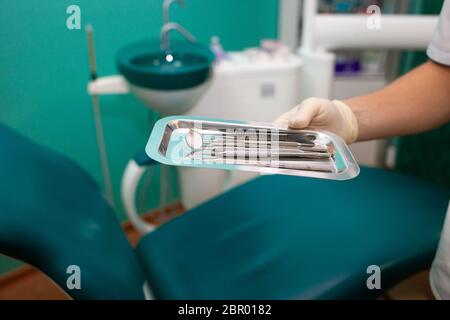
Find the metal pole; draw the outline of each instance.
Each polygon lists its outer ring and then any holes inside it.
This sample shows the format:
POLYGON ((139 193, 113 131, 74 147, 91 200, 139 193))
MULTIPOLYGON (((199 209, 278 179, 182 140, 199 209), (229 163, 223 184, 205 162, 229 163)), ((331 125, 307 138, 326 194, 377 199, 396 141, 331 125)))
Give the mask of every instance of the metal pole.
MULTIPOLYGON (((96 135, 102 172, 105 191, 106 196, 111 206, 115 208, 115 204, 111 179, 107 153, 104 138, 103 128, 101 118, 100 106, 99 97, 96 93, 91 95, 92 101, 93 112, 96 130, 96 135)), ((93 29, 91 25, 87 25, 86 30, 89 55, 90 74, 91 80, 95 80, 97 78, 96 69, 96 63, 95 54, 93 33, 93 29)))

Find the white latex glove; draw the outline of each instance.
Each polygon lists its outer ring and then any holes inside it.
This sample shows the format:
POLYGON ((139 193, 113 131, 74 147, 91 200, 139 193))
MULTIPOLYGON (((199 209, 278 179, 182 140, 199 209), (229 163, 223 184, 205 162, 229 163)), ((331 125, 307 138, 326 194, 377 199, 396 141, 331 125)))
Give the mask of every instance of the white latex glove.
POLYGON ((342 137, 347 144, 353 143, 358 138, 358 124, 356 118, 351 108, 341 101, 337 100, 330 101, 330 100, 318 98, 308 98, 294 108, 278 117, 273 123, 284 128, 301 129, 308 128, 323 129, 334 133, 342 137))

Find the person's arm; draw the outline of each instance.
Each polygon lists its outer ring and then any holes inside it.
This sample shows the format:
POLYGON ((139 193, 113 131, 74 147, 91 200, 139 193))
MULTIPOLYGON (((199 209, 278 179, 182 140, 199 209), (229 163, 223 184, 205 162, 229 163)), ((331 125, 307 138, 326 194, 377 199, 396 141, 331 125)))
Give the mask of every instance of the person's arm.
POLYGON ((430 61, 398 79, 394 82, 381 90, 370 94, 356 97, 342 101, 330 101, 325 99, 313 98, 307 99, 300 104, 278 118, 275 123, 283 127, 287 126, 297 129, 309 127, 328 130, 339 135, 348 143, 365 140, 417 133, 437 127, 450 121, 450 67, 442 66, 430 61))
POLYGON ((433 62, 429 61, 401 77, 383 89, 368 95, 356 97, 342 101, 351 108, 356 117, 359 130, 358 141, 412 134, 432 129, 450 121, 450 67, 439 65, 433 62))

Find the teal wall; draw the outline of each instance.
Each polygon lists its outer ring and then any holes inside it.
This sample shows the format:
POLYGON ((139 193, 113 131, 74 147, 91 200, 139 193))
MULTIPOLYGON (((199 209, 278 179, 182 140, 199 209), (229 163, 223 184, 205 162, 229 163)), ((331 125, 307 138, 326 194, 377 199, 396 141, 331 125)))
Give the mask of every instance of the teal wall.
MULTIPOLYGON (((141 39, 156 37, 162 24, 161 9, 162 0, 39 0, 0 0, 0 121, 38 142, 65 154, 82 166, 101 184, 102 180, 97 151, 90 99, 86 92, 86 86, 89 75, 85 34, 83 30, 67 30, 66 25, 66 7, 72 4, 80 5, 82 24, 90 23, 94 26, 98 69, 100 75, 116 74, 114 58, 118 49, 129 42, 141 39)), ((278 0, 186 0, 185 9, 173 5, 172 19, 184 25, 202 42, 207 43, 212 35, 219 35, 226 50, 233 50, 258 45, 260 38, 276 38, 277 30, 278 0)), ((154 120, 133 96, 103 96, 101 101, 107 148, 109 155, 116 200, 119 199, 119 186, 121 174, 129 158, 145 145, 149 132, 149 118, 154 120)), ((158 196, 157 184, 153 184, 155 192, 149 195, 154 206, 158 206, 158 196)), ((0 259, 0 272, 5 264, 0 259)), ((119 209, 119 217, 123 220, 123 215, 119 209)))

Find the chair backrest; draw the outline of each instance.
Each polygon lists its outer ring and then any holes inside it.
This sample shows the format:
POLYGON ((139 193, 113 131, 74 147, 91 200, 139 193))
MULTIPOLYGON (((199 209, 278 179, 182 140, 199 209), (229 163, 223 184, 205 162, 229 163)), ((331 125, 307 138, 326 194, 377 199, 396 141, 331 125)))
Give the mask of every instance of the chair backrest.
POLYGON ((45 273, 73 298, 92 299, 139 299, 144 297, 143 291, 144 277, 134 252, 126 238, 114 213, 96 184, 81 168, 67 158, 40 146, 21 136, 1 124, 0 127, 0 252, 28 263, 45 273), (71 284, 77 284, 77 279, 71 277, 79 275, 81 289, 67 287, 67 280, 71 284))

